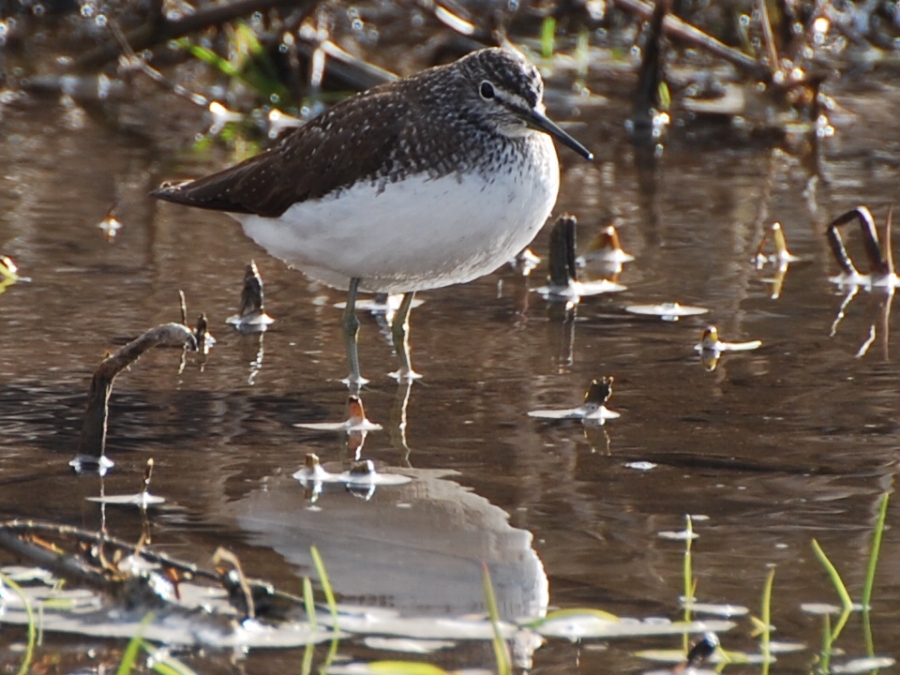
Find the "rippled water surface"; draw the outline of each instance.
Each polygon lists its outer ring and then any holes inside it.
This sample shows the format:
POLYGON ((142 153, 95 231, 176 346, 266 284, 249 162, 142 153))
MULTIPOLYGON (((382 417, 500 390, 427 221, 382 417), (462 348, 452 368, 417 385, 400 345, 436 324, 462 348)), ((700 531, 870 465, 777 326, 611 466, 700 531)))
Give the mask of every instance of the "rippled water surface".
MULTIPOLYGON (((833 91, 846 110, 836 133, 813 152, 802 142, 774 145, 736 133, 677 128, 657 162, 640 158, 622 130, 627 107, 616 97, 585 102, 571 131, 598 156, 593 165, 562 149, 562 192, 555 211, 578 215, 580 250, 615 215, 625 249, 636 256, 619 277, 625 292, 584 299, 572 313, 533 292, 546 275, 547 230, 532 245, 545 260, 527 279, 509 266, 471 284, 421 294, 412 318, 413 365, 425 376, 408 390, 386 375, 397 367, 384 328, 364 314, 360 349, 368 417, 386 428, 370 434, 361 453, 385 470, 414 477, 406 486, 378 488, 368 501, 329 485, 313 505, 292 475, 314 451, 331 471, 343 470, 353 452, 338 434, 299 429, 295 423, 343 419, 346 398, 339 303, 345 293, 316 285, 254 246, 228 217, 154 202, 147 193, 164 178, 207 172, 231 161, 225 150, 173 154, 47 100, 6 107, 0 119, 0 246, 32 281, 8 286, 0 297, 0 516, 50 519, 94 529, 101 525, 101 509, 86 496, 136 491, 148 457, 157 463, 152 490, 169 501, 150 515, 154 547, 205 565, 220 544, 237 553, 247 573, 299 594, 303 575, 312 575, 309 545, 318 544, 342 600, 417 616, 454 616, 484 612, 480 560, 489 563, 504 616, 536 615, 550 607, 594 607, 625 616, 679 618, 685 544, 659 534, 684 529, 686 513, 695 516, 693 558, 698 600, 745 605, 758 616, 764 579, 774 565, 773 619, 779 640, 804 643, 808 649, 780 657, 772 672, 808 672, 821 645, 822 618, 801 612, 800 603, 839 601, 810 544, 817 538, 859 600, 878 499, 894 482, 900 383, 886 295, 860 291, 833 330, 844 295, 828 278, 838 272, 823 235, 828 221, 849 208, 867 203, 881 226, 896 192, 900 142, 894 114, 900 96, 892 86, 833 91), (119 378, 113 395, 107 448, 117 467, 104 479, 73 476, 66 462, 74 455, 89 378, 103 354, 155 324, 179 319, 178 289, 185 291, 190 318, 205 311, 218 341, 208 356, 190 355, 180 372, 178 350, 155 350, 119 378), (610 407, 622 415, 601 428, 532 420, 529 409, 577 406, 592 378, 615 376, 610 407), (237 310, 244 265, 255 258, 265 282, 267 308, 277 321, 264 336, 241 336, 224 323, 237 310), (777 219, 800 262, 790 265, 779 299, 751 262, 764 228, 777 219), (755 352, 724 354, 714 371, 706 371, 693 349, 706 323, 715 323, 725 341, 762 340, 755 352), (703 305, 710 315, 669 322, 627 314, 626 305, 667 301, 703 305), (111 242, 97 226, 114 202, 123 227, 111 242)), ((637 672, 651 668, 634 651, 681 647, 680 636, 609 641, 550 640, 531 654, 536 672, 637 672)), ((891 506, 875 591, 873 621, 876 654, 898 656, 900 596, 896 507, 891 506)), ((235 658, 256 674, 299 671, 303 650, 211 652, 190 662, 204 672, 238 672, 235 658)), ((489 642, 460 642, 428 658, 447 667, 494 667, 489 642)), ((40 653, 76 654, 117 644, 47 634, 40 653)), ((137 511, 107 508, 106 525, 114 535, 137 541, 142 523, 137 511)), ((340 658, 398 658, 379 643, 350 638, 339 645, 340 658)), ((759 650, 747 617, 720 638, 727 649, 759 650)), ((852 617, 839 642, 846 659, 866 654, 860 620, 852 617)), ((563 120, 574 111, 550 96, 551 113, 563 120)), ((22 634, 3 628, 0 643, 20 643, 22 634)))

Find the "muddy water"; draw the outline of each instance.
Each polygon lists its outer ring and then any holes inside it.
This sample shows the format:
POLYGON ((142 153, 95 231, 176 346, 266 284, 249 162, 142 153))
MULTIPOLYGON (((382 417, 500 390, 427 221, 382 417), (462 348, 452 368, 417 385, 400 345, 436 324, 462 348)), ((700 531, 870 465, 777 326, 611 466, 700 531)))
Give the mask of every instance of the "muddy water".
MULTIPOLYGON (((488 561, 505 616, 520 616, 554 607, 589 606, 626 616, 679 618, 684 544, 659 535, 684 528, 686 513, 695 516, 694 569, 699 600, 745 605, 757 616, 765 575, 776 567, 772 615, 779 639, 808 645, 772 666, 775 672, 807 672, 821 643, 822 619, 800 611, 802 602, 837 602, 837 596, 812 552, 811 539, 820 541, 858 600, 877 502, 896 472, 898 371, 884 295, 861 291, 832 330, 844 296, 828 279, 837 272, 823 234, 828 220, 856 204, 869 204, 881 225, 895 193, 900 136, 892 119, 899 92, 886 88, 833 92, 848 111, 835 137, 822 141, 815 156, 799 142, 781 149, 739 133, 679 127, 659 160, 647 163, 624 138, 622 102, 613 98, 582 102, 575 134, 597 154, 593 165, 562 149, 562 192, 556 211, 577 214, 581 249, 612 215, 617 218, 624 247, 637 258, 621 272, 622 293, 584 299, 572 313, 548 304, 532 290, 543 283, 546 261, 526 279, 510 267, 468 285, 423 294, 412 320, 413 365, 425 376, 408 390, 386 376, 396 366, 383 327, 364 316, 360 349, 368 417, 386 428, 370 434, 360 455, 415 479, 405 486, 379 488, 368 501, 331 486, 312 504, 291 475, 312 451, 333 471, 343 470, 354 452, 338 434, 300 430, 295 423, 341 420, 346 398, 338 291, 315 285, 256 248, 227 217, 154 203, 146 194, 164 178, 208 171, 230 161, 225 150, 175 155, 48 101, 6 107, 0 120, 0 246, 32 281, 7 287, 0 302, 0 517, 41 517, 96 529, 104 514, 87 496, 136 491, 146 459, 155 459, 154 491, 169 502, 150 517, 156 547, 203 564, 220 544, 237 552, 246 571, 296 593, 310 569, 309 545, 319 545, 339 594, 349 602, 431 617, 483 611, 479 561, 488 561), (155 350, 120 378, 113 395, 108 449, 117 466, 104 480, 70 473, 89 376, 104 353, 155 324, 179 319, 177 290, 186 293, 189 315, 208 314, 218 343, 207 357, 190 355, 180 371, 178 351, 155 350), (623 415, 600 429, 528 419, 531 409, 577 406, 590 380, 606 374, 617 378, 609 406, 623 415), (223 323, 237 308, 244 264, 255 257, 266 284, 267 310, 278 320, 264 336, 241 336, 223 323), (779 299, 751 263, 764 226, 778 219, 799 262, 789 268, 779 299), (762 340, 759 351, 724 355, 713 372, 705 369, 692 349, 706 323, 715 323, 725 341, 762 340), (626 314, 625 305, 667 301, 708 306, 709 316, 668 322, 626 314), (109 241, 97 225, 114 202, 123 228, 109 241)), ((680 637, 600 642, 550 641, 531 655, 539 672, 639 671, 648 667, 635 650, 681 647, 680 637)), ((897 656, 898 544, 891 508, 875 596, 873 623, 877 653, 897 656)), ((464 641, 429 658, 451 667, 493 667, 489 644, 464 641)), ((300 667, 301 650, 250 652, 247 671, 276 674, 300 667)), ((40 653, 75 658, 89 645, 103 652, 114 644, 48 635, 40 653)), ((142 523, 136 511, 108 509, 104 521, 117 536, 137 540, 142 523)), ((720 638, 727 649, 758 649, 747 618, 720 638)), ((838 642, 848 658, 865 654, 860 621, 853 618, 838 642)), ((352 638, 340 644, 340 655, 368 659, 398 656, 352 638)), ((229 672, 234 654, 213 652, 190 660, 205 672, 229 672)), ((0 641, 17 642, 22 635, 4 629, 0 641)), ((533 248, 546 258, 546 231, 533 248)), ((573 112, 557 99, 556 118, 573 112)))

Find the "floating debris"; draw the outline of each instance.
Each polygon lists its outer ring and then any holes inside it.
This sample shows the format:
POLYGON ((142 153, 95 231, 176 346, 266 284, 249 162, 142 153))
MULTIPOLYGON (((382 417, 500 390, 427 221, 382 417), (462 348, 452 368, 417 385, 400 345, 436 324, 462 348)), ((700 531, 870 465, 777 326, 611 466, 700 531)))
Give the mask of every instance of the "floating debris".
POLYGON ((626 311, 634 314, 659 317, 664 321, 668 321, 672 322, 677 321, 682 317, 701 315, 708 313, 709 309, 701 307, 684 305, 675 302, 673 303, 663 303, 652 305, 632 305, 625 308, 626 311))
POLYGON ((277 109, 272 109, 269 113, 267 118, 268 122, 268 137, 273 140, 277 138, 286 130, 296 128, 303 125, 304 121, 277 109))
POLYGON ((755 259, 756 270, 761 270, 769 265, 773 266, 774 272, 772 277, 762 279, 762 281, 772 284, 771 299, 779 299, 787 271, 791 263, 802 259, 794 255, 788 250, 784 233, 780 223, 774 222, 764 233, 757 248, 755 259), (773 242, 774 250, 771 254, 765 253, 766 244, 769 239, 773 242))
MULTIPOLYGON (((844 607, 835 604, 820 602, 822 603, 801 603, 800 606, 801 611, 815 615, 839 615, 844 611, 844 607)), ((860 603, 853 603, 852 608, 853 611, 861 611, 863 608, 860 603)))
POLYGON ((665 649, 642 650, 635 653, 637 657, 653 661, 678 664, 670 670, 650 671, 644 675, 671 675, 675 674, 696 675, 713 675, 721 671, 721 666, 729 663, 752 664, 774 663, 774 654, 795 652, 806 649, 805 645, 769 642, 768 653, 749 653, 729 650, 726 652, 721 649, 718 636, 715 632, 708 631, 692 644, 686 656, 683 650, 665 649), (706 670, 698 668, 705 661, 720 666, 714 670, 706 670))
POLYGON ((0 255, 0 293, 4 292, 6 288, 20 281, 29 283, 31 279, 27 277, 23 277, 18 274, 18 268, 14 261, 9 257, 5 255, 0 255))
MULTIPOLYGON (((205 313, 201 313, 198 318, 197 325, 194 331, 194 337, 199 351, 204 355, 208 354, 209 350, 215 345, 216 340, 211 334, 208 329, 209 323, 205 313)), ((186 297, 183 291, 179 290, 181 318, 182 324, 188 326, 187 319, 186 297)))
POLYGON ((836 675, 854 675, 874 671, 893 666, 897 661, 891 657, 883 657, 873 656, 853 659, 841 664, 831 663, 830 672, 836 675))
POLYGON ((85 455, 78 455, 68 462, 69 466, 78 474, 89 473, 95 473, 103 477, 115 464, 112 460, 104 456, 97 457, 85 455))
POLYGON ((381 425, 373 423, 366 418, 363 405, 359 396, 355 395, 350 395, 348 401, 349 415, 345 421, 336 423, 294 423, 294 427, 312 430, 325 431, 373 431, 382 429, 381 425))
POLYGON ((208 131, 209 135, 214 136, 218 135, 228 124, 241 122, 244 118, 243 114, 231 111, 217 101, 211 101, 208 107, 208 111, 212 118, 212 123, 208 131))
POLYGON ((112 241, 115 237, 118 231, 122 228, 122 224, 118 219, 115 212, 118 204, 114 204, 108 211, 104 219, 99 223, 98 227, 103 230, 108 241, 112 241))
POLYGON ((321 466, 319 457, 314 453, 306 453, 304 467, 293 474, 292 476, 303 484, 319 482, 327 482, 333 480, 333 475, 324 470, 321 466))
POLYGON ((693 348, 700 352, 715 352, 719 353, 727 351, 751 351, 757 349, 762 345, 761 341, 757 340, 739 343, 727 343, 719 340, 717 327, 711 325, 704 329, 700 342, 693 348))
POLYGON ((596 260, 608 263, 623 263, 635 260, 634 256, 625 252, 621 246, 617 228, 612 223, 601 229, 600 233, 589 244, 587 253, 576 260, 577 264, 584 265, 587 260, 596 260))
POLYGON ((346 485, 355 485, 359 486, 376 485, 400 485, 408 483, 412 480, 410 477, 398 474, 377 473, 373 460, 361 460, 352 463, 349 470, 338 475, 338 480, 346 485))
POLYGON ((524 248, 514 259, 510 261, 510 265, 523 276, 528 276, 535 267, 541 262, 541 258, 537 255, 529 248, 524 248))
MULTIPOLYGON (((592 638, 637 637, 659 635, 671 635, 695 633, 724 632, 733 628, 736 624, 732 622, 719 620, 684 622, 672 622, 661 619, 651 619, 643 620, 614 617, 610 619, 588 611, 578 612, 574 610, 568 612, 564 611, 548 614, 546 619, 534 628, 541 636, 573 639, 592 638)), ((679 658, 685 658, 682 651, 679 658)))
POLYGON ((328 472, 321 465, 317 455, 310 453, 306 455, 304 467, 293 474, 293 478, 297 480, 306 488, 312 490, 312 494, 316 499, 321 492, 323 484, 330 483, 339 483, 343 484, 354 493, 366 499, 370 499, 377 486, 394 486, 409 483, 412 479, 405 475, 377 472, 373 460, 360 460, 352 463, 349 470, 338 474, 328 472))
POLYGON ((851 286, 860 286, 868 288, 883 287, 891 290, 900 285, 900 278, 895 274, 891 247, 892 207, 889 208, 885 229, 884 246, 879 242, 875 223, 870 211, 864 206, 859 206, 839 216, 829 224, 826 234, 835 259, 842 271, 841 275, 831 277, 831 281, 842 287, 851 286), (842 241, 839 228, 854 221, 859 221, 869 268, 869 274, 861 274, 853 263, 842 241))
POLYGON ((657 533, 660 538, 671 540, 680 541, 694 540, 699 538, 699 534, 689 529, 678 531, 663 531, 657 533))
POLYGON ((18 267, 10 257, 4 255, 0 255, 0 275, 5 279, 10 279, 14 281, 19 280, 18 271, 18 267))
POLYGON ((154 464, 154 460, 151 457, 147 462, 143 479, 142 491, 137 494, 93 497, 86 497, 87 501, 113 505, 133 505, 137 506, 145 511, 148 507, 165 503, 165 498, 160 497, 150 494, 149 489, 154 464))
MULTIPOLYGON (((126 543, 104 531, 94 532, 66 525, 30 520, 13 520, 0 523, 0 546, 56 575, 21 588, 29 604, 41 614, 41 629, 108 638, 131 637, 139 630, 144 638, 169 645, 204 645, 220 647, 291 647, 314 643, 339 636, 338 632, 306 623, 306 611, 303 599, 279 591, 267 582, 246 577, 236 556, 220 549, 214 558, 215 573, 148 549, 144 538, 137 544, 126 543), (143 620, 151 612, 156 620, 143 620)), ((21 598, 0 596, 0 615, 5 623, 26 624, 34 621, 32 611, 21 598)))
POLYGON ((585 424, 603 425, 607 419, 614 419, 620 417, 619 413, 606 409, 605 404, 612 394, 614 377, 610 376, 593 381, 585 396, 583 405, 575 408, 554 410, 536 410, 528 412, 529 417, 552 420, 580 420, 585 424))
POLYGON ((623 291, 627 287, 605 279, 595 281, 581 282, 577 280, 577 269, 575 253, 575 234, 577 219, 573 216, 565 214, 558 218, 551 231, 549 261, 548 284, 535 290, 549 301, 559 300, 574 304, 582 297, 606 293, 623 291))
POLYGON ((274 319, 265 313, 264 306, 263 282, 255 262, 252 259, 245 269, 245 274, 240 306, 238 314, 229 318, 225 321, 243 333, 252 333, 265 332, 274 319))
POLYGON ((720 642, 716 633, 712 632, 707 632, 694 642, 689 650, 684 664, 684 668, 693 668, 699 665, 715 653, 720 647, 720 642))
POLYGON ((682 598, 682 606, 692 612, 705 614, 729 618, 739 616, 745 616, 749 614, 749 609, 743 606, 729 604, 709 603, 697 602, 693 600, 686 600, 682 598))
POLYGON ((114 463, 105 456, 108 403, 116 376, 124 369, 133 363, 147 350, 158 345, 180 347, 197 350, 197 343, 193 333, 189 328, 181 324, 169 323, 152 328, 105 359, 98 367, 93 376, 90 387, 77 455, 69 464, 79 473, 86 472, 95 472, 103 475, 114 463))
POLYGON ((739 343, 729 343, 723 342, 718 339, 718 331, 716 326, 709 326, 702 331, 701 342, 695 345, 694 349, 700 353, 700 360, 705 369, 711 372, 716 369, 721 354, 727 351, 751 351, 759 348, 763 343, 758 340, 739 343))
POLYGON ((87 497, 86 501, 111 505, 133 505, 143 509, 165 503, 165 498, 143 492, 130 495, 115 495, 96 497, 87 497))
POLYGON ((764 233, 758 245, 755 257, 755 262, 758 269, 767 264, 773 264, 777 266, 786 266, 793 262, 799 261, 801 258, 790 253, 787 247, 786 239, 780 222, 774 222, 764 233), (765 253, 765 245, 770 238, 773 243, 774 252, 770 254, 765 253))

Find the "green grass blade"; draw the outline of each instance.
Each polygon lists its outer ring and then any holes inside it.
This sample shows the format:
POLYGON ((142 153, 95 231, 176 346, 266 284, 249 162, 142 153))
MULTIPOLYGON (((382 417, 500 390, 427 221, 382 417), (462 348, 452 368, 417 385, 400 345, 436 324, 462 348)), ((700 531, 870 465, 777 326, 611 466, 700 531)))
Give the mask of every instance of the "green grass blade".
POLYGON ((547 16, 543 21, 541 33, 541 51, 544 59, 548 59, 552 57, 555 49, 555 39, 556 21, 553 16, 547 16))
POLYGON ((771 567, 764 586, 761 608, 761 619, 764 625, 761 640, 761 651, 764 660, 762 670, 762 675, 768 675, 771 658, 770 646, 771 628, 771 599, 775 573, 775 568, 771 567))
MULTIPOLYGON (((684 615, 683 620, 688 624, 691 620, 691 607, 695 598, 696 584, 692 575, 692 551, 693 529, 691 516, 689 514, 685 516, 686 520, 685 530, 686 534, 685 541, 685 549, 683 567, 683 573, 684 587, 683 591, 684 603, 684 615)), ((682 639, 684 652, 687 653, 690 645, 690 639, 688 634, 685 634, 682 639)))
POLYGON ((332 630, 339 631, 338 622, 338 614, 337 607, 332 588, 322 559, 316 546, 311 546, 311 555, 325 595, 328 607, 332 617, 333 623, 332 630))
POLYGON ((823 645, 822 652, 820 656, 819 672, 825 675, 830 672, 830 664, 832 640, 831 635, 830 615, 825 614, 823 624, 823 645))
POLYGON ((301 675, 311 675, 314 652, 314 645, 310 643, 305 646, 301 669, 301 675))
POLYGON ((482 569, 483 592, 493 630, 493 644, 497 666, 498 675, 509 675, 511 671, 510 657, 505 640, 503 638, 500 625, 500 619, 492 583, 487 565, 483 562, 482 569))
POLYGON ((188 39, 180 39, 175 42, 181 48, 186 50, 195 58, 217 69, 223 74, 229 77, 240 77, 240 72, 227 60, 221 57, 212 50, 202 46, 193 44, 188 39))
POLYGON ((884 493, 881 498, 881 502, 879 508, 879 513, 873 533, 867 573, 863 590, 862 600, 863 610, 867 612, 870 604, 879 555, 885 526, 887 509, 889 500, 889 493, 884 493))
POLYGON ((238 23, 235 30, 237 38, 241 43, 246 52, 254 61, 257 64, 263 75, 275 89, 280 89, 277 70, 268 55, 266 51, 253 29, 245 23, 238 23))
POLYGON ((317 618, 313 590, 311 581, 308 576, 303 578, 303 598, 307 619, 313 631, 318 630, 317 618))
POLYGON ((882 494, 878 517, 873 533, 868 566, 862 595, 863 617, 863 627, 867 653, 870 657, 874 657, 874 641, 871 627, 870 606, 874 586, 874 582, 885 524, 889 498, 889 493, 882 494))
POLYGON ((148 613, 141 622, 134 635, 129 642, 124 652, 118 668, 116 672, 117 675, 129 675, 134 667, 143 642, 142 636, 145 628, 153 619, 153 613, 148 613))
POLYGON ((29 671, 33 657, 36 638, 36 626, 34 612, 30 601, 20 586, 15 582, 6 574, 0 573, 0 582, 7 586, 19 597, 23 604, 28 619, 27 632, 27 641, 25 653, 17 675, 25 675, 29 671))
POLYGON ((815 539, 812 539, 812 546, 816 556, 825 569, 841 600, 844 611, 852 610, 853 604, 852 600, 837 570, 828 558, 821 547, 815 539))
POLYGON ((849 608, 845 608, 840 616, 832 634, 831 639, 832 643, 837 640, 847 623, 853 611, 849 608))

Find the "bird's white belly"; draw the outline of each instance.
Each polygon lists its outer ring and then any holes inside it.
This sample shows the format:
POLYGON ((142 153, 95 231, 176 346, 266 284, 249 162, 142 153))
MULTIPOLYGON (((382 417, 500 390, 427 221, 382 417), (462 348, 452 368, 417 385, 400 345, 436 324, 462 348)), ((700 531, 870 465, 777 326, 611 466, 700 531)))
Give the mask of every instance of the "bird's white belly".
POLYGON ((545 144, 538 144, 542 160, 482 177, 479 173, 453 174, 433 180, 423 173, 382 187, 363 183, 321 199, 295 204, 278 219, 233 213, 242 224, 246 234, 270 253, 314 279, 335 287, 345 287, 351 277, 360 277, 363 291, 398 292, 435 288, 468 281, 493 271, 528 245, 544 223, 556 201, 559 183, 558 163, 552 143, 548 137, 545 144))

